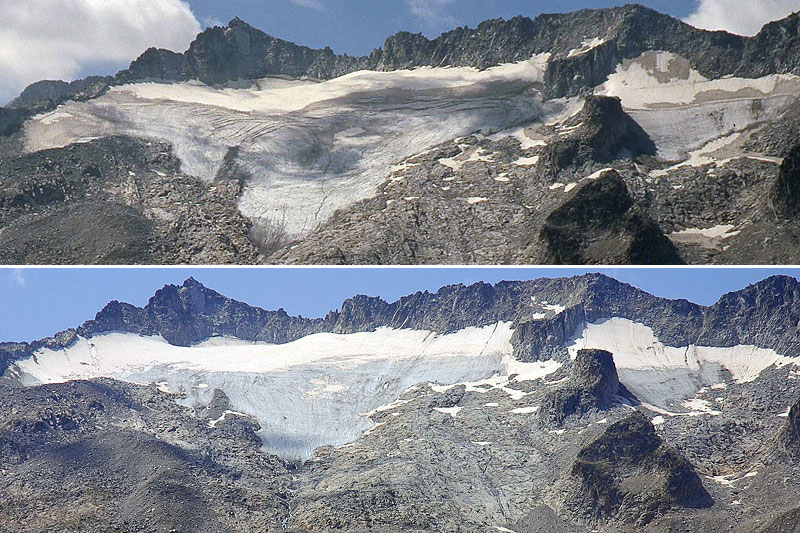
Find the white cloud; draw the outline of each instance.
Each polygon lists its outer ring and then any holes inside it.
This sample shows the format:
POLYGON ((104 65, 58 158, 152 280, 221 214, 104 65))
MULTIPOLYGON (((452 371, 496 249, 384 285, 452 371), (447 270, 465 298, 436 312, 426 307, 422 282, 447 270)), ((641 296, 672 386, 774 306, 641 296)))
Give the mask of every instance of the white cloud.
POLYGON ((11 99, 30 83, 44 79, 74 79, 86 66, 102 64, 119 67, 125 66, 147 48, 153 46, 183 51, 202 28, 186 2, 179 0, 2 0, 3 21, 0 26, 0 103, 11 99))
POLYGON ((696 11, 683 20, 695 27, 712 30, 723 30, 742 35, 755 35, 765 23, 783 18, 796 11, 800 10, 800 0, 699 0, 696 11))
POLYGON ((447 7, 455 3, 456 0, 408 0, 408 4, 413 15, 421 19, 429 29, 439 29, 445 27, 449 28, 457 24, 456 17, 446 13, 447 7))
POLYGON ((11 273, 11 278, 13 282, 21 288, 25 288, 27 280, 26 279, 24 270, 19 268, 14 268, 11 273))
POLYGON ((316 0, 290 0, 291 2, 304 7, 321 11, 325 10, 324 9, 323 5, 316 0))
POLYGON ((225 23, 221 21, 218 17, 214 16, 209 16, 204 19, 203 24, 205 28, 211 27, 215 27, 217 26, 224 27, 225 23))

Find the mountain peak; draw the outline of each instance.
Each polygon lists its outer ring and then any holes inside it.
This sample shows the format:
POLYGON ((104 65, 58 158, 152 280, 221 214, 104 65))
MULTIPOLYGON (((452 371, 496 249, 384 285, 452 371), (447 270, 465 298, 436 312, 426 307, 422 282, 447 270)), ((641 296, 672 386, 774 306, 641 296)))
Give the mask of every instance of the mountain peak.
POLYGON ((241 27, 251 27, 251 25, 250 25, 240 18, 241 17, 236 16, 229 22, 227 26, 230 28, 241 27))
POLYGON ((202 283, 198 281, 192 276, 191 276, 183 282, 183 287, 188 288, 201 288, 205 289, 206 288, 202 283))

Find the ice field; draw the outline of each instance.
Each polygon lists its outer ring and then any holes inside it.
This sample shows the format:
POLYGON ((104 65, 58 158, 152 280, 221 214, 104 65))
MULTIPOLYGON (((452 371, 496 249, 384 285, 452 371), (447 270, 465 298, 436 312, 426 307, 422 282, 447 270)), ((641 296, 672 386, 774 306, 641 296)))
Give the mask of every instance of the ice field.
POLYGON ((800 97, 800 78, 792 75, 772 75, 757 79, 729 78, 709 80, 693 69, 685 59, 668 52, 646 52, 637 59, 622 63, 605 83, 595 90, 596 94, 619 97, 625 110, 648 134, 657 146, 659 156, 667 160, 681 161, 690 157, 690 153, 716 140, 744 130, 756 124, 775 118, 800 97))
POLYGON ((800 365, 800 359, 792 359, 778 354, 773 350, 747 345, 728 347, 708 347, 700 346, 670 347, 661 343, 650 327, 622 318, 612 318, 600 322, 587 324, 568 349, 573 359, 579 349, 594 348, 607 350, 613 354, 620 380, 643 404, 669 414, 696 411, 691 403, 685 404, 705 387, 722 386, 731 381, 739 383, 753 382, 767 368, 784 366, 788 364, 800 365))
MULTIPOLYGON (((14 363, 5 376, 26 386, 105 377, 138 384, 158 386, 159 390, 186 395, 175 400, 188 407, 206 406, 217 388, 229 397, 232 411, 209 425, 213 428, 231 414, 242 413, 256 418, 261 426, 260 434, 266 450, 291 460, 305 460, 321 445, 347 445, 373 426, 367 415, 392 406, 405 391, 428 381, 437 392, 445 392, 460 384, 476 394, 497 389, 520 401, 527 393, 510 385, 512 377, 519 381, 542 379, 562 367, 560 361, 518 362, 513 356, 511 323, 499 323, 491 326, 467 328, 445 336, 429 331, 381 328, 373 332, 349 334, 314 334, 283 345, 249 342, 228 338, 214 338, 192 347, 171 346, 163 338, 114 333, 81 339, 65 350, 42 349, 30 358, 14 363)), ((621 382, 646 406, 664 415, 696 415, 716 412, 695 397, 703 390, 754 381, 766 368, 800 364, 800 360, 783 357, 772 350, 748 346, 720 347, 669 347, 660 342, 649 327, 621 318, 613 318, 584 326, 567 350, 574 359, 579 349, 594 348, 612 351, 621 382)), ((446 412, 457 417, 458 409, 451 410, 446 412)))
POLYGON ((35 356, 14 364, 6 376, 16 376, 25 386, 106 377, 134 383, 158 385, 162 390, 186 394, 185 405, 207 405, 215 389, 220 389, 229 397, 233 410, 255 417, 262 426, 260 435, 267 450, 289 459, 308 459, 316 447, 324 445, 341 445, 355 440, 374 424, 364 415, 393 402, 410 387, 426 382, 449 384, 493 379, 500 387, 510 374, 540 376, 556 370, 559 364, 521 363, 513 359, 510 339, 513 331, 509 322, 491 326, 465 329, 447 336, 426 331, 381 329, 371 332, 344 335, 315 334, 284 345, 256 344, 233 339, 215 338, 193 347, 175 347, 160 338, 117 333, 81 339, 65 351, 40 350, 35 356))
POLYGON ((562 112, 564 101, 544 102, 533 86, 541 80, 549 54, 483 71, 471 68, 427 68, 390 72, 358 72, 325 82, 272 79, 260 80, 248 89, 213 88, 197 83, 158 84, 144 83, 115 87, 102 97, 83 103, 72 102, 28 122, 25 129, 27 151, 58 147, 106 135, 121 134, 171 142, 182 163, 183 172, 209 180, 214 179, 229 148, 239 147, 238 162, 250 176, 240 202, 240 211, 251 219, 271 223, 294 237, 304 235, 329 218, 335 210, 374 195, 377 186, 387 178, 391 166, 440 142, 480 131, 491 133, 562 112))
MULTIPOLYGON (((550 54, 543 54, 526 61, 487 69, 426 67, 390 72, 361 71, 324 82, 273 78, 254 81, 249 88, 214 88, 195 82, 167 84, 139 83, 115 87, 99 98, 82 103, 71 102, 25 123, 26 150, 35 151, 117 134, 170 142, 182 163, 182 172, 213 181, 229 148, 239 147, 237 162, 249 177, 240 199, 239 210, 251 220, 276 229, 292 239, 302 237, 330 218, 334 211, 375 195, 377 186, 387 179, 392 166, 441 142, 474 133, 509 135, 521 141, 523 149, 541 146, 544 142, 527 139, 520 126, 558 123, 581 109, 582 98, 544 101, 536 86, 542 81, 550 54)), ((647 52, 637 59, 625 61, 594 93, 620 97, 624 107, 656 143, 659 156, 669 161, 683 161, 708 144, 775 117, 800 96, 800 77, 776 74, 759 79, 726 78, 710 81, 691 68, 686 60, 667 52, 647 52)), ((602 43, 595 39, 573 55, 582 55, 602 43)))

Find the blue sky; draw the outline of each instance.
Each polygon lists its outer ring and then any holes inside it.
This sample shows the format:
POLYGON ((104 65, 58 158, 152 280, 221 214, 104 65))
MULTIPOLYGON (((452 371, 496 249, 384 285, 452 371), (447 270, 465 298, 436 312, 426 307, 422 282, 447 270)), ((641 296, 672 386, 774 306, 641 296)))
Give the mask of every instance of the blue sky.
POLYGON ((284 308, 291 314, 318 318, 332 309, 338 309, 343 300, 357 294, 380 296, 390 301, 419 290, 434 291, 444 285, 458 283, 470 284, 481 280, 494 283, 499 281, 569 276, 598 271, 663 297, 684 298, 705 305, 712 304, 724 293, 739 289, 773 274, 785 274, 800 278, 800 269, 695 269, 691 268, 645 269, 611 268, 590 269, 542 268, 490 268, 340 269, 279 268, 275 269, 125 268, 103 269, 21 269, 1 268, 0 273, 0 341, 29 341, 47 336, 64 329, 77 326, 94 316, 105 304, 114 299, 143 306, 156 290, 169 283, 180 284, 191 275, 207 286, 230 297, 268 309, 284 308))
MULTIPOLYGON (((532 17, 544 12, 567 12, 585 8, 604 8, 630 3, 624 1, 602 0, 564 0, 560 2, 537 0, 264 0, 189 0, 193 11, 202 24, 226 23, 236 16, 272 35, 317 48, 331 46, 336 52, 363 55, 382 45, 386 37, 401 30, 424 33, 429 36, 435 36, 454 27, 466 25, 474 28, 482 20, 501 17, 507 19, 520 14, 532 17)), ((640 0, 639 3, 680 18, 689 15, 697 5, 696 0, 640 0)))

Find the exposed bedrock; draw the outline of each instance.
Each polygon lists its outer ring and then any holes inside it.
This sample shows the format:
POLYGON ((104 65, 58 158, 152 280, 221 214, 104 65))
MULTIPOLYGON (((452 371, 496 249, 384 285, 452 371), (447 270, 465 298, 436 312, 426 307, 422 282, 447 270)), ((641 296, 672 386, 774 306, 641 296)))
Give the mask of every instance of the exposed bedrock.
POLYGON ((552 496, 553 506, 559 514, 578 523, 593 526, 615 521, 643 526, 673 507, 698 508, 711 507, 713 501, 691 463, 680 453, 666 444, 656 433, 652 424, 643 413, 638 412, 612 425, 598 438, 580 450, 572 465, 556 486, 552 496))
POLYGON ((598 96, 591 95, 586 97, 582 111, 564 123, 566 128, 577 128, 573 132, 548 145, 545 157, 555 169, 563 169, 573 167, 580 168, 590 161, 605 163, 618 159, 640 155, 655 155, 657 148, 644 130, 623 110, 620 99, 616 97, 598 96))
POLYGON ((779 434, 778 439, 778 443, 779 451, 795 460, 800 460, 800 399, 791 408, 788 415, 788 419, 785 425, 779 434))
POLYGON ((776 181, 770 191, 769 204, 776 216, 782 219, 797 218, 800 213, 800 144, 796 144, 786 157, 781 165, 779 175, 776 181))
POLYGON ((781 514, 766 525, 762 529, 758 529, 758 533, 800 533, 800 508, 797 508, 781 514))
POLYGON ((600 177, 580 187, 569 199, 548 215, 540 235, 546 247, 547 262, 557 264, 683 264, 677 250, 652 219, 636 206, 622 178, 614 170, 608 170, 600 177))
POLYGON ((593 409, 605 409, 612 406, 620 390, 620 384, 612 354, 603 350, 579 350, 567 384, 547 393, 543 399, 540 411, 540 420, 546 426, 559 426, 570 416, 583 414, 593 409))

